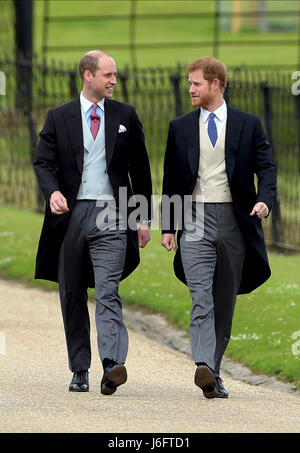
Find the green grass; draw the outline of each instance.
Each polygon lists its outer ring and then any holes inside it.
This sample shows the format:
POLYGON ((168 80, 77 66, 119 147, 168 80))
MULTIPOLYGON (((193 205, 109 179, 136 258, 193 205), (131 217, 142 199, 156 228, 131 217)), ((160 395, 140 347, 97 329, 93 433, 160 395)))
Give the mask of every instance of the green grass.
MULTIPOLYGON (((165 46, 155 49, 138 49, 136 55, 136 61, 139 67, 158 66, 173 66, 179 61, 184 63, 192 61, 202 55, 213 55, 213 44, 205 45, 200 43, 205 42, 212 43, 214 31, 214 20, 209 18, 175 18, 163 17, 156 20, 152 20, 145 18, 137 19, 135 29, 135 43, 178 43, 199 42, 196 47, 183 47, 177 46, 170 48, 165 46)), ((70 51, 60 51, 54 50, 48 53, 49 58, 71 63, 78 61, 84 52, 96 47, 101 48, 112 54, 118 63, 119 67, 132 63, 130 50, 110 48, 118 44, 128 44, 130 40, 130 25, 128 20, 108 19, 101 20, 69 22, 49 22, 47 44, 51 46, 82 45, 82 50, 70 51)), ((256 46, 250 42, 249 45, 237 46, 220 46, 217 57, 223 60, 229 65, 254 64, 289 64, 296 65, 297 59, 297 45, 264 45, 256 46)), ((221 30, 219 38, 222 41, 239 41, 272 40, 279 39, 282 43, 286 40, 297 39, 297 15, 285 17, 278 16, 269 18, 270 32, 260 33, 250 28, 249 19, 243 19, 243 29, 238 33, 232 33, 229 18, 223 17, 221 21, 221 30)), ((129 14, 131 10, 131 1, 123 0, 103 1, 77 1, 49 0, 49 6, 50 17, 57 16, 61 17, 72 16, 83 17, 89 15, 114 15, 129 14)), ((135 13, 140 14, 152 14, 189 13, 195 14, 211 12, 215 12, 215 2, 210 0, 192 1, 187 0, 143 1, 135 1, 135 13)), ((42 48, 44 2, 40 0, 34 0, 34 15, 35 33, 34 44, 35 52, 40 56, 42 48)), ((287 0, 280 2, 273 0, 268 0, 267 7, 269 11, 297 11, 298 2, 294 0, 287 0)), ((232 1, 227 0, 222 2, 222 8, 228 12, 232 10, 232 1)), ((247 6, 244 1, 244 11, 249 10, 247 6)))
MULTIPOLYGON (((277 376, 283 380, 294 382, 300 389, 300 288, 299 279, 300 255, 285 256, 271 253, 270 258, 272 273, 270 280, 251 294, 238 297, 233 326, 232 337, 227 352, 229 356, 249 366, 255 371, 277 376)), ((188 289, 175 278, 172 267, 173 253, 165 251, 160 244, 160 232, 152 231, 152 239, 146 248, 141 251, 141 263, 137 270, 120 285, 120 293, 126 304, 137 304, 150 310, 164 314, 172 323, 187 330, 189 325, 191 304, 188 289)), ((16 279, 28 284, 54 290, 57 289, 57 284, 33 279, 36 248, 43 218, 41 214, 9 207, 0 206, 0 277, 10 279, 16 279)), ((89 294, 93 297, 93 291, 89 294)))
MULTIPOLYGON (((178 62, 187 63, 201 56, 213 54, 214 19, 205 17, 179 18, 171 18, 170 13, 185 13, 192 14, 213 13, 215 9, 215 0, 135 0, 135 14, 161 14, 161 18, 154 20, 147 18, 138 18, 135 23, 135 43, 162 43, 162 47, 137 49, 136 62, 139 67, 160 66, 174 66, 178 62), (189 42, 197 43, 196 47, 175 45, 189 42), (167 43, 175 43, 174 47, 167 47, 167 43)), ((68 16, 83 18, 78 21, 49 22, 47 46, 63 46, 74 45, 81 46, 81 50, 65 51, 52 50, 47 53, 49 61, 53 59, 72 64, 77 63, 84 52, 96 47, 101 48, 114 56, 120 68, 127 64, 134 64, 130 51, 126 49, 111 47, 130 43, 130 21, 106 18, 101 20, 96 19, 91 21, 84 20, 85 16, 114 16, 131 13, 132 0, 75 0, 49 0, 50 17, 57 16, 61 18, 68 16)), ((298 53, 296 44, 284 44, 290 40, 297 40, 299 0, 270 0, 266 2, 267 11, 277 11, 283 14, 268 18, 269 31, 261 33, 251 27, 249 18, 243 18, 242 30, 238 33, 232 33, 230 18, 222 16, 222 12, 228 13, 232 11, 233 0, 222 0, 219 39, 221 43, 218 52, 213 55, 222 60, 228 65, 280 65, 284 64, 293 65, 297 70, 298 53), (279 40, 276 45, 255 45, 253 41, 260 40, 270 41, 279 40), (234 45, 238 41, 250 41, 247 45, 234 45), (284 12, 296 12, 291 16, 285 16, 284 12), (232 45, 221 45, 225 41, 231 41, 232 45)), ((12 53, 14 49, 13 0, 1 0, 0 35, 0 54, 12 53)), ((42 55, 44 28, 44 0, 34 0, 34 50, 38 57, 42 55)), ((250 2, 242 1, 243 11, 248 12, 250 2)))
POLYGON ((0 206, 0 275, 4 278, 13 279, 17 279, 26 284, 33 284, 37 286, 41 286, 47 289, 56 289, 58 285, 43 281, 33 281, 35 261, 35 255, 38 244, 39 234, 42 226, 43 216, 37 213, 25 210, 19 210, 15 208, 0 206))
POLYGON ((288 256, 270 254, 272 273, 271 279, 251 294, 239 297, 233 327, 232 338, 227 351, 230 356, 249 365, 253 370, 272 375, 289 380, 295 380, 300 388, 300 355, 294 355, 293 350, 298 348, 296 341, 300 334, 300 292, 299 277, 300 255, 288 256))

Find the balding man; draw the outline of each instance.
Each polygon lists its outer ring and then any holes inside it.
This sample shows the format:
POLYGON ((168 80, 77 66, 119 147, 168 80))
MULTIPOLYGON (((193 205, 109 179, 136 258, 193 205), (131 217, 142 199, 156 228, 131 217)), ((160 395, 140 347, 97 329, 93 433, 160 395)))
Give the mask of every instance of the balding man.
POLYGON ((90 333, 90 323, 87 302, 87 287, 95 288, 96 309, 95 313, 99 354, 104 370, 100 389, 102 394, 109 395, 115 392, 118 386, 126 382, 127 376, 125 362, 128 350, 128 333, 122 318, 122 307, 118 289, 120 281, 129 275, 139 264, 139 246, 144 247, 150 239, 150 219, 152 186, 149 162, 142 127, 134 107, 111 99, 116 84, 117 68, 114 59, 106 53, 97 50, 86 53, 80 61, 79 70, 83 83, 79 99, 49 110, 41 134, 34 161, 34 167, 46 201, 45 217, 37 255, 35 278, 58 282, 67 345, 70 370, 74 373, 68 390, 80 392, 89 390, 88 372, 91 360, 90 333), (134 194, 143 195, 148 207, 140 216, 139 228, 127 228, 128 215, 131 211, 126 202, 134 194))

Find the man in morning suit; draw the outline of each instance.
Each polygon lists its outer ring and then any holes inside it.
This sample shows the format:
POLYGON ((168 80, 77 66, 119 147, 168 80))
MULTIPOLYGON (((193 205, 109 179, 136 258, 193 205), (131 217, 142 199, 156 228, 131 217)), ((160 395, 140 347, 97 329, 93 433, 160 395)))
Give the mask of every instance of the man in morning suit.
POLYGON ((203 57, 187 66, 192 105, 197 108, 192 112, 170 121, 164 164, 163 194, 169 197, 177 195, 182 199, 191 199, 190 217, 186 222, 188 209, 182 209, 183 215, 174 212, 170 218, 162 208, 162 245, 168 250, 175 249, 174 270, 177 277, 188 286, 192 301, 190 332, 192 353, 196 368, 194 379, 195 384, 202 389, 204 396, 208 398, 224 398, 229 397, 220 375, 220 366, 223 355, 230 338, 232 321, 237 294, 249 293, 269 278, 270 271, 261 220, 269 214, 275 193, 277 171, 270 145, 266 139, 259 117, 230 107, 224 100, 223 93, 226 85, 227 71, 223 63, 210 57, 203 57), (254 183, 254 174, 257 174, 257 192, 254 183), (197 229, 198 233, 192 231, 192 226, 197 229), (178 229, 177 242, 174 236, 178 229))
POLYGON ((79 71, 84 84, 79 99, 52 109, 48 112, 34 159, 34 167, 46 201, 45 217, 38 248, 35 277, 58 282, 70 369, 74 374, 69 387, 70 391, 89 391, 88 371, 91 363, 90 324, 87 302, 87 289, 94 286, 96 303, 95 314, 99 355, 103 366, 103 375, 100 388, 102 394, 109 395, 115 392, 118 386, 127 381, 125 362, 128 350, 128 333, 122 318, 122 306, 118 290, 120 281, 129 275, 139 264, 139 246, 144 247, 150 239, 150 221, 152 185, 149 162, 142 127, 134 107, 111 99, 116 82, 117 69, 114 59, 103 51, 93 50, 84 55, 79 63, 79 71), (131 212, 127 202, 134 193, 144 196, 149 205, 149 210, 140 221, 139 228, 127 228, 126 218, 131 212), (108 226, 107 217, 113 218, 112 211, 116 219, 108 226))

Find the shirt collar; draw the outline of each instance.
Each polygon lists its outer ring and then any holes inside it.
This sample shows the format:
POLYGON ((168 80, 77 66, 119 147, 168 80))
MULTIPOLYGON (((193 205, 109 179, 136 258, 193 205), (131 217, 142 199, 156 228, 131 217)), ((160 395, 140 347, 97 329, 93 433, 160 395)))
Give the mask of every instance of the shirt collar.
MULTIPOLYGON (((85 114, 89 110, 93 104, 92 102, 85 98, 85 97, 81 91, 80 96, 80 100, 81 106, 85 114)), ((104 103, 105 99, 103 97, 97 104, 104 112, 104 103)))
MULTIPOLYGON (((213 112, 218 120, 222 121, 221 122, 225 119, 227 112, 227 106, 225 100, 224 100, 223 104, 217 109, 213 112)), ((201 112, 203 123, 205 123, 208 119, 209 115, 211 112, 201 107, 201 112)))

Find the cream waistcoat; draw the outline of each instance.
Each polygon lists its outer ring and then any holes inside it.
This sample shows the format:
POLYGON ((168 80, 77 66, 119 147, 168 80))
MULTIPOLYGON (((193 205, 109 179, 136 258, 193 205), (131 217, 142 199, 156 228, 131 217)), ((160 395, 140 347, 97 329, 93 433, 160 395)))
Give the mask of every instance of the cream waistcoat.
POLYGON ((224 124, 214 149, 212 145, 207 132, 203 123, 202 116, 199 114, 200 153, 199 166, 197 180, 193 193, 193 201, 212 203, 225 202, 232 202, 232 199, 228 182, 225 165, 225 143, 226 123, 224 124))

